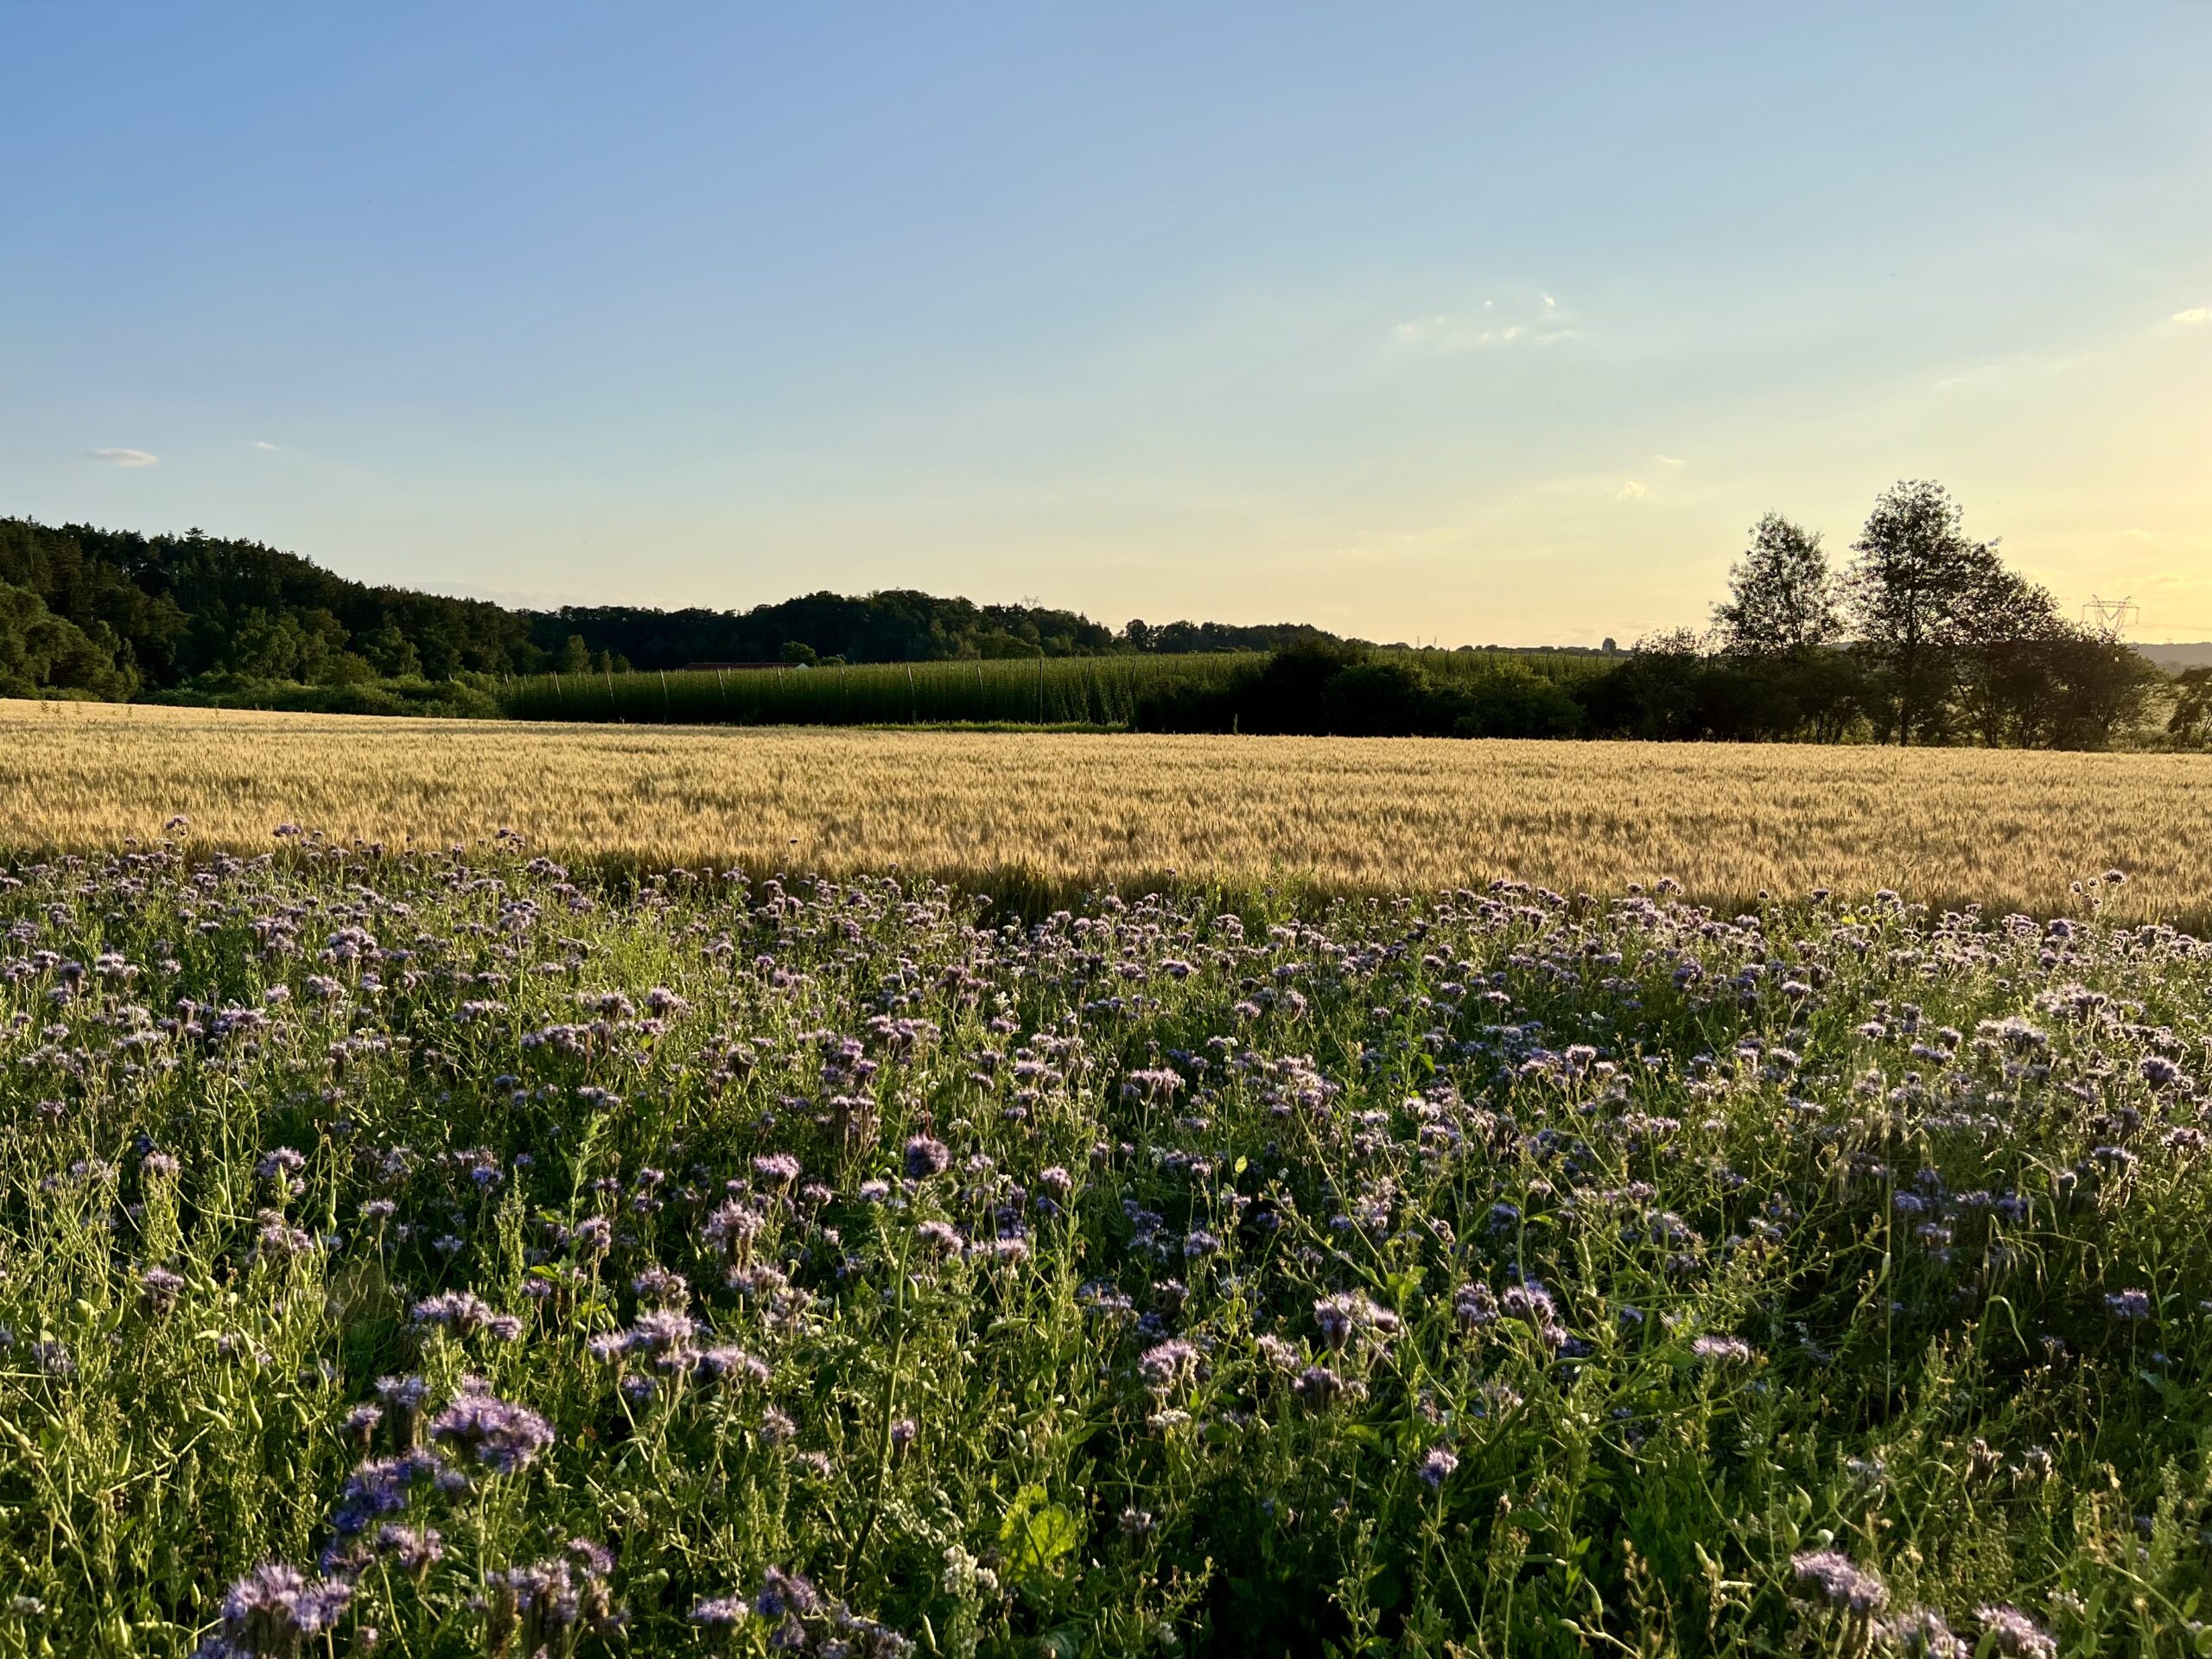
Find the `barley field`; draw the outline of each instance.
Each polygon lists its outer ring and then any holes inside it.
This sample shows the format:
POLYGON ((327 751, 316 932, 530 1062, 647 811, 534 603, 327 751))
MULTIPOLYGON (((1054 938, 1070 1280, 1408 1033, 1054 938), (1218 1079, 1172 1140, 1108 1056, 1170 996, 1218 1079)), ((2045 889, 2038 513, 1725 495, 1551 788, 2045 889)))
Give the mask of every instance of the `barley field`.
POLYGON ((1929 901, 2052 913, 2075 903, 2074 882, 2118 868, 2133 879, 2111 901, 2119 915, 2193 921, 2212 910, 2212 765, 2201 757, 1817 747, 867 730, 697 729, 435 721, 54 703, 0 702, 0 846, 18 850, 92 849, 157 835, 172 815, 188 817, 191 845, 259 852, 284 821, 340 838, 442 846, 511 829, 558 855, 665 865, 728 861, 836 874, 899 868, 983 888, 1069 896, 1095 884, 1287 883, 1320 895, 1438 889, 1507 878, 1599 893, 1670 877, 1694 896, 1724 904, 1826 887, 1853 894, 1889 887, 1929 901))

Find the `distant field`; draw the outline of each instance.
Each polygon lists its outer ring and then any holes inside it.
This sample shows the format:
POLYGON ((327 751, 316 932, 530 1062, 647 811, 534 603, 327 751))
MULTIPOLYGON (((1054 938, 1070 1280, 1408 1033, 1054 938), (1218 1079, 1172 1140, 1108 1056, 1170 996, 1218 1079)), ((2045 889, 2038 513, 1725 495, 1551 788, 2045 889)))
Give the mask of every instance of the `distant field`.
MULTIPOLYGON (((506 713, 530 721, 613 721, 642 723, 855 725, 963 722, 1140 727, 1141 700, 1179 692, 1217 691, 1267 661, 1265 652, 1059 658, 531 677, 511 683, 501 697, 506 713)), ((1462 684, 1497 672, 1507 663, 1548 678, 1573 679, 1603 671, 1610 660, 1598 653, 1423 651, 1414 654, 1429 672, 1447 683, 1462 684)))
POLYGON ((336 835, 437 846, 512 827, 550 853, 688 863, 713 860, 836 872, 900 867, 997 889, 1065 893, 1096 881, 1289 880, 1326 892, 1391 892, 1474 884, 1503 874, 1574 892, 1669 876, 1715 901, 1830 886, 1849 893, 1888 886, 1930 899, 2048 911, 2068 905, 2069 882, 2116 865, 2133 878, 2120 900, 2134 913, 2199 918, 2212 912, 2212 766, 2199 757, 1811 747, 883 731, 710 730, 389 720, 0 702, 0 844, 15 850, 102 848, 187 814, 193 840, 260 851, 283 820, 336 835))
POLYGON ((1141 695, 1182 686, 1211 690, 1266 659, 1262 652, 1071 658, 628 673, 597 676, 541 675, 515 682, 501 699, 509 715, 531 721, 617 721, 650 723, 855 725, 930 722, 1001 722, 1115 726, 1132 723, 1141 695))

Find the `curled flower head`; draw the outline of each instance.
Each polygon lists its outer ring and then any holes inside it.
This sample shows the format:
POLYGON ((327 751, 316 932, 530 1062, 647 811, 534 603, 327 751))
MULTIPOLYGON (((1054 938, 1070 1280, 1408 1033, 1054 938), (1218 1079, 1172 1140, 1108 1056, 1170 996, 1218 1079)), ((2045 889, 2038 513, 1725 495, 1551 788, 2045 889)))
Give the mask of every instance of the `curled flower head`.
POLYGON ((1199 1357, 1198 1350, 1189 1342, 1177 1338, 1157 1344, 1139 1357, 1139 1370, 1147 1388, 1157 1393, 1165 1393, 1195 1370, 1199 1357))
POLYGON ((510 1474, 527 1467, 554 1441, 552 1427, 542 1417, 525 1408, 497 1399, 480 1380, 471 1378, 451 1402, 429 1422, 429 1433, 433 1441, 454 1450, 494 1473, 510 1474))
POLYGON ((819 1612, 823 1605, 822 1597, 812 1583, 802 1575, 786 1573, 772 1565, 766 1570, 765 1581, 754 1606, 763 1618, 779 1618, 789 1613, 804 1617, 819 1612))
POLYGON ((257 1567, 232 1583, 223 1601, 219 1640, 225 1646, 216 1650, 226 1659, 277 1659, 298 1653, 302 1639, 329 1630, 352 1596, 351 1587, 340 1580, 308 1577, 286 1563, 270 1562, 257 1567))
POLYGON ((2111 1317, 2122 1321, 2138 1321, 2150 1319, 2153 1311, 2153 1305, 2147 1292, 2139 1288, 2130 1288, 2106 1294, 2105 1300, 2111 1317))
POLYGON ((1452 1307, 1454 1319, 1463 1326, 1471 1330, 1496 1321, 1499 1316, 1499 1308, 1497 1298, 1487 1285, 1477 1282, 1461 1285, 1453 1294, 1452 1307))
POLYGON ((916 1239, 932 1253, 948 1257, 959 1255, 963 1249, 963 1241, 958 1230, 943 1221, 931 1220, 920 1224, 916 1230, 916 1239))
POLYGON ((444 1548, 442 1536, 436 1529, 421 1525, 387 1524, 379 1530, 377 1539, 377 1549, 404 1571, 418 1573, 443 1557, 444 1548))
POLYGON ((1863 1618, 1879 1611, 1887 1605, 1889 1592, 1878 1574, 1859 1567, 1839 1550, 1825 1549, 1799 1553, 1790 1559, 1794 1580, 1815 1590, 1831 1606, 1863 1618))
POLYGON ((753 1205, 732 1198, 709 1213, 701 1229, 702 1242, 733 1262, 742 1262, 749 1250, 752 1241, 766 1225, 766 1217, 753 1205))
POLYGON ((263 1179, 285 1181, 302 1173, 305 1166, 305 1160, 302 1154, 294 1148, 278 1147, 266 1153, 257 1164, 256 1173, 263 1179))
POLYGON ((514 1316, 503 1314, 470 1291, 461 1290, 446 1293, 416 1302, 411 1316, 417 1329, 440 1328, 457 1338, 480 1331, 501 1341, 517 1341, 522 1334, 521 1320, 514 1316))
POLYGON ((2012 1659, 2057 1659, 2058 1643, 2023 1611, 2008 1604, 1978 1605, 1975 1615, 1988 1636, 1993 1637, 1997 1650, 2012 1659))
POLYGON ((951 1155, 950 1149, 944 1142, 925 1135, 915 1135, 906 1140, 904 1148, 904 1166, 908 1177, 918 1180, 944 1173, 950 1166, 951 1155))
POLYGON ((1346 1293, 1319 1299, 1313 1306, 1324 1343, 1332 1349, 1344 1349, 1355 1337, 1364 1337, 1377 1344, 1386 1344, 1397 1332, 1401 1324, 1396 1315, 1360 1294, 1346 1293))
POLYGON ((1876 1627, 1875 1634, 1883 1647, 1905 1659, 1969 1659, 1970 1645, 1953 1632, 1940 1613, 1927 1608, 1914 1608, 1894 1616, 1876 1627))
POLYGON ((1300 1370, 1292 1383, 1294 1392, 1302 1402, 1315 1410, 1324 1409, 1338 1402, 1356 1402, 1364 1399, 1368 1391, 1363 1382, 1321 1365, 1313 1364, 1300 1370))

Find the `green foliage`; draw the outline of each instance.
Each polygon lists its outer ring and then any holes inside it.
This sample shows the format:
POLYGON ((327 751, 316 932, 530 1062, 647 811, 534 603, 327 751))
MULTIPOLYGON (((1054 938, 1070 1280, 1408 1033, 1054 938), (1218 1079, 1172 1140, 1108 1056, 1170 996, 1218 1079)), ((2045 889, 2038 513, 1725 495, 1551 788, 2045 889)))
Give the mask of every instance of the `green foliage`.
POLYGON ((480 677, 467 677, 435 682, 416 677, 391 679, 327 677, 321 683, 306 684, 289 680, 266 681, 226 674, 205 675, 175 690, 157 694, 147 701, 173 705, 309 713, 485 719, 499 717, 502 709, 497 695, 480 677))
POLYGON ((12 658, 21 684, 119 696, 137 685, 157 693, 234 683, 353 684, 490 677, 676 671, 691 664, 964 663, 1103 656, 1249 656, 1285 642, 1332 638, 1304 625, 1135 624, 1123 635, 1071 612, 1033 606, 989 606, 900 589, 850 597, 821 593, 736 612, 590 606, 541 613, 351 582, 263 544, 202 535, 156 536, 0 518, 0 583, 23 588, 74 633, 48 631, 12 658))
POLYGON ((1730 571, 1730 596, 1714 608, 1715 632, 1723 650, 1747 655, 1786 656, 1834 644, 1842 632, 1836 589, 1819 536, 1772 512, 1754 526, 1750 550, 1730 571))
POLYGON ((340 578, 304 559, 255 543, 207 537, 200 532, 154 537, 73 525, 53 528, 19 519, 0 519, 0 581, 30 589, 54 613, 96 640, 108 628, 116 664, 128 666, 146 690, 172 690, 209 673, 252 680, 345 683, 371 677, 448 679, 463 671, 503 674, 535 669, 543 656, 530 641, 530 619, 493 604, 367 585, 340 578))
POLYGON ((34 696, 53 690, 103 699, 120 698, 130 690, 134 677, 118 658, 124 654, 113 630, 105 622, 93 620, 90 634, 67 619, 52 615, 38 593, 0 582, 0 696, 34 696))
POLYGON ((2196 666, 2186 670, 2177 677, 2168 728, 2170 734, 2188 742, 2201 741, 2212 728, 2212 667, 2196 666))
POLYGON ((2161 928, 2079 920, 1933 917, 1884 895, 1772 904, 1732 920, 1656 894, 1580 902, 1514 886, 1292 915, 1268 904, 1111 896, 1023 926, 943 888, 688 871, 602 883, 501 842, 473 854, 391 855, 302 837, 267 859, 187 859, 177 843, 10 869, 0 893, 0 1654, 188 1654, 218 1620, 226 1586, 271 1560, 346 1590, 327 1632, 210 1650, 418 1656, 825 1651, 988 1653, 1910 1653, 1913 1609, 2006 1654, 2183 1655, 2202 1646, 2212 1504, 2212 1154, 2207 1145, 2212 963, 2201 943, 2161 928), (503 1462, 467 1427, 493 1409, 523 1438, 503 1462))
POLYGON ((1016 1586, 1033 1583, 1056 1569, 1083 1541, 1083 1529, 1077 1517, 1063 1505, 1050 1501, 1045 1487, 1034 1484, 1022 1487, 1007 1507, 1000 1528, 998 1539, 1006 1580, 1016 1586))

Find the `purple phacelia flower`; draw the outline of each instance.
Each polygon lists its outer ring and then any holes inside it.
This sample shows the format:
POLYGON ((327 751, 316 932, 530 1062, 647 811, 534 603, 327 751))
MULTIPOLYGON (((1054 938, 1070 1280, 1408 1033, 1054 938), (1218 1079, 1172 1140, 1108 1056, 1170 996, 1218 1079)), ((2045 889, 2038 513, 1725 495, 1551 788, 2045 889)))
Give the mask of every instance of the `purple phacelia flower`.
POLYGON ((518 1318, 501 1313, 472 1292, 458 1289, 417 1301, 412 1310, 412 1320, 418 1328, 440 1328, 458 1339, 479 1331, 502 1341, 517 1341, 522 1334, 522 1324, 518 1318))
POLYGON ((1165 1395, 1179 1381, 1194 1370, 1199 1358, 1198 1350, 1190 1342, 1177 1338, 1157 1344, 1139 1357, 1139 1370, 1148 1389, 1165 1395))
POLYGON ((2059 1644, 2026 1614, 2013 1605, 2002 1604, 1978 1605, 1974 1613, 1989 1636, 1993 1637, 1997 1650, 2012 1659, 2056 1659, 2059 1644))
POLYGON ((1969 1659, 1970 1645, 1953 1632, 1940 1613, 1927 1608, 1915 1608, 1892 1617, 1877 1627, 1882 1645, 1906 1659, 1969 1659))
POLYGON ((1858 1617, 1868 1617, 1881 1611, 1888 1600, 1888 1589, 1878 1574, 1859 1567, 1846 1555, 1834 1549, 1802 1552, 1791 1557, 1792 1575, 1798 1583, 1812 1586, 1833 1606, 1858 1617))
POLYGON ((149 1311, 157 1314, 164 1314, 173 1310, 187 1287, 187 1281, 181 1275, 165 1268, 155 1267, 146 1270, 141 1276, 141 1290, 149 1311))
POLYGON ((270 1562, 257 1567, 233 1583, 223 1600, 220 1629, 200 1651, 212 1659, 287 1659, 299 1652, 302 1639, 328 1630, 352 1596, 351 1586, 336 1580, 309 1577, 285 1563, 270 1562))
POLYGON ((510 1474, 528 1467, 554 1440, 553 1429, 544 1419, 528 1408, 498 1399, 480 1379, 468 1379, 459 1394, 429 1425, 431 1440, 462 1453, 494 1473, 510 1474))
POLYGON ((944 1142, 925 1135, 917 1135, 908 1139, 904 1145, 904 1166, 908 1177, 918 1180, 944 1173, 950 1166, 951 1154, 944 1142))

